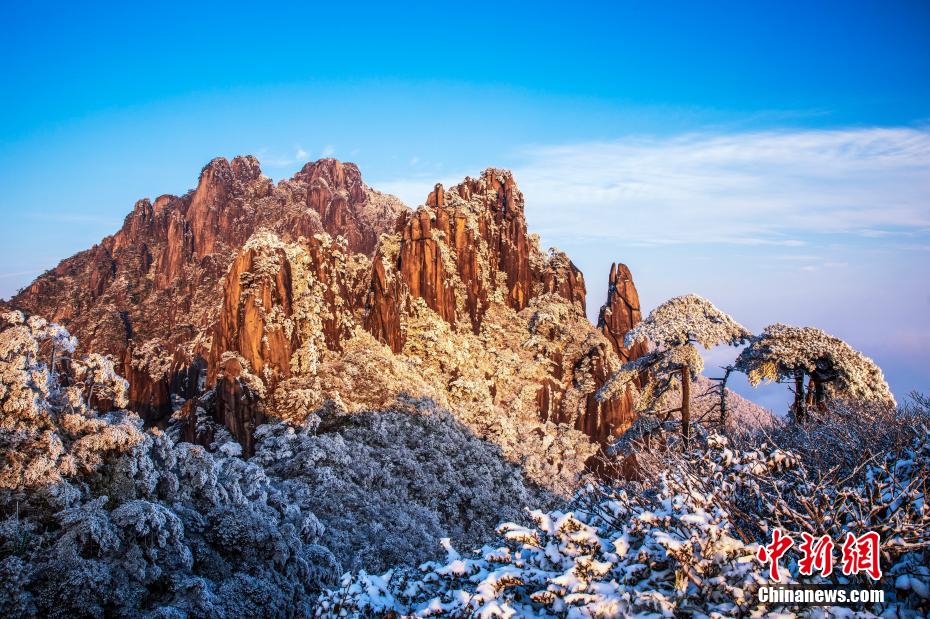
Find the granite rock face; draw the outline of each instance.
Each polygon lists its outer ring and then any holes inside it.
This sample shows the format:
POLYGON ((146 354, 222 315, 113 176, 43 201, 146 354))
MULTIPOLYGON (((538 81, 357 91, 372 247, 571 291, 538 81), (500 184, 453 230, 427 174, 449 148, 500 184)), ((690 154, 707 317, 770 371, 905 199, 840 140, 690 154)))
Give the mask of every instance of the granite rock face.
POLYGON ((643 354, 643 346, 625 349, 622 336, 641 318, 638 295, 626 266, 612 266, 606 303, 596 327, 585 318, 585 278, 563 252, 541 250, 536 236, 528 233, 522 194, 510 172, 492 168, 447 190, 438 184, 416 211, 366 186, 356 166, 330 159, 309 163, 290 179, 273 184, 253 157, 213 160, 202 170, 197 187, 183 196, 139 200, 118 232, 46 273, 15 298, 10 305, 64 324, 80 339, 82 348, 113 355, 130 383, 130 405, 149 423, 163 423, 171 413, 185 420, 184 437, 207 444, 215 438, 201 431, 198 421, 203 414, 223 425, 250 454, 254 429, 271 416, 301 420, 320 404, 349 410, 403 394, 437 398, 450 407, 468 409, 476 432, 488 436, 529 428, 547 449, 572 453, 577 435, 599 445, 626 429, 634 418, 629 394, 599 403, 593 394, 622 363, 643 354))
POLYGON ((614 350, 624 363, 642 356, 646 351, 645 343, 637 342, 632 348, 627 348, 624 343, 624 337, 642 318, 639 297, 629 269, 624 263, 614 263, 611 267, 609 278, 607 300, 600 310, 597 327, 611 343, 614 350))
POLYGON ((189 398, 202 380, 188 375, 203 368, 202 349, 222 308, 215 300, 226 298, 227 275, 243 245, 257 232, 268 229, 284 240, 295 241, 321 233, 344 236, 350 252, 370 255, 380 234, 394 229, 397 217, 407 209, 399 200, 366 187, 355 164, 326 159, 309 163, 292 178, 275 184, 263 174, 255 157, 237 157, 230 161, 217 157, 202 169, 196 189, 182 196, 162 195, 153 203, 147 199, 139 200, 119 231, 92 248, 67 259, 43 275, 10 301, 10 305, 61 323, 79 338, 82 349, 103 352, 123 361, 122 372, 131 381, 131 406, 151 423, 167 416, 172 410, 171 393, 189 398))
POLYGON ((468 324, 477 333, 490 303, 499 303, 517 312, 526 308, 531 299, 545 292, 558 294, 584 308, 585 290, 583 276, 562 253, 548 260, 529 239, 524 212, 524 198, 509 171, 488 169, 477 179, 470 178, 446 191, 440 184, 427 196, 426 203, 414 212, 404 213, 398 224, 398 231, 390 241, 381 245, 375 257, 375 270, 368 302, 367 329, 397 352, 402 351, 404 340, 400 315, 410 298, 418 298, 451 325, 468 324))
MULTIPOLYGON (((401 218, 397 233, 380 245, 375 261, 366 317, 367 330, 397 353, 402 353, 405 345, 405 315, 414 299, 420 299, 443 320, 454 327, 466 325, 478 334, 490 303, 497 303, 519 313, 547 295, 559 297, 583 317, 585 309, 585 284, 583 276, 563 253, 553 250, 545 256, 527 233, 523 197, 509 171, 489 169, 478 179, 468 179, 447 191, 439 184, 428 196, 425 205, 401 218)), ((632 399, 629 393, 608 402, 597 402, 594 392, 620 364, 640 356, 645 350, 640 344, 630 351, 621 345, 626 332, 641 319, 638 296, 628 267, 614 265, 611 272, 607 300, 601 311, 601 324, 596 331, 585 319, 580 331, 589 340, 567 356, 562 346, 550 347, 545 353, 550 375, 539 382, 536 400, 541 417, 572 426, 602 444, 633 423, 632 399), (579 390, 586 392, 581 401, 576 397, 579 390), (596 338, 598 330, 605 338, 596 338)), ((556 330, 544 336, 552 342, 566 337, 556 330)), ((511 337, 519 339, 523 334, 513 333, 511 337)))

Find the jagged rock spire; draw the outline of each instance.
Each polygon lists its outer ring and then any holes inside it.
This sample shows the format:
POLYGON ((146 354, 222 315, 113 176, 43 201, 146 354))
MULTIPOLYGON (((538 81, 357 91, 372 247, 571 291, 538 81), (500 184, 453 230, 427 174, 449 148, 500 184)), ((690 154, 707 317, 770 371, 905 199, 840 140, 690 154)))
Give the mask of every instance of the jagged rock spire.
POLYGON ((600 310, 597 327, 611 343, 623 363, 637 358, 646 352, 644 343, 637 343, 632 348, 628 348, 623 344, 626 333, 642 320, 639 297, 629 269, 624 263, 613 263, 609 274, 607 300, 600 310))

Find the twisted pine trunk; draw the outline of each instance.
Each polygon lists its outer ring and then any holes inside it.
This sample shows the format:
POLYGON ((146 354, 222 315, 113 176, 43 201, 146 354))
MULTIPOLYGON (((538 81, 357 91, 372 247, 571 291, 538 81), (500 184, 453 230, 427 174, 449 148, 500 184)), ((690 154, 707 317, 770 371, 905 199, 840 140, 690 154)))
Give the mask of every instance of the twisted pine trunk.
POLYGON ((825 410, 826 396, 825 386, 823 381, 812 378, 814 394, 814 404, 819 411, 825 410))
POLYGON ((805 403, 804 380, 804 372, 800 370, 795 370, 795 397, 793 409, 793 414, 795 422, 802 422, 805 415, 805 403))

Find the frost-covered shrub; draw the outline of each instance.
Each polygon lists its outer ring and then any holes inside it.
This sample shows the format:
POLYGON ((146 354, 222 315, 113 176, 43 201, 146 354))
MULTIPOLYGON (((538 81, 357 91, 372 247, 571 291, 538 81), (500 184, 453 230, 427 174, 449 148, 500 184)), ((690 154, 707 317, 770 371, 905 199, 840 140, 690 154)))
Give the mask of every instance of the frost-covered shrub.
POLYGON ((0 606, 29 604, 42 614, 67 616, 132 615, 146 609, 177 612, 198 616, 254 616, 256 608, 265 608, 277 616, 303 612, 322 585, 334 582, 341 568, 328 550, 319 545, 325 530, 310 510, 311 500, 300 488, 268 478, 259 466, 234 457, 211 454, 201 447, 174 443, 164 435, 145 433, 143 441, 117 456, 105 459, 93 473, 74 480, 80 489, 70 499, 68 508, 53 513, 27 503, 20 506, 20 514, 8 514, 1 530, 5 570, 0 569, 5 581, 0 606), (12 570, 21 563, 26 569, 12 570))
POLYGON ((524 505, 554 504, 551 496, 529 484, 518 467, 505 461, 498 447, 479 439, 450 414, 426 400, 408 400, 396 409, 374 413, 332 414, 323 417, 318 433, 297 430, 281 425, 265 425, 259 429, 256 453, 252 460, 262 465, 269 475, 303 484, 314 505, 314 510, 327 529, 327 544, 346 567, 381 570, 398 563, 413 565, 436 556, 439 539, 449 536, 464 546, 478 545, 502 519, 521 519, 524 505))
MULTIPOLYGON (((695 471, 681 491, 716 493, 715 502, 729 514, 729 520, 743 539, 767 543, 774 527, 818 537, 827 533, 834 541, 873 530, 881 536, 881 561, 885 575, 882 584, 895 583, 894 592, 885 585, 887 608, 875 608, 873 612, 917 616, 930 612, 930 506, 927 502, 928 475, 930 471, 930 408, 925 398, 919 398, 895 413, 867 402, 833 402, 824 424, 809 429, 790 422, 750 435, 740 435, 735 442, 715 436, 708 437, 703 448, 685 456, 673 450, 662 453, 636 453, 639 465, 647 479, 664 474, 671 468, 695 471)), ((870 588, 875 584, 865 578, 846 579, 836 570, 828 582, 870 588)), ((824 580, 804 577, 800 582, 817 583, 824 580)), ((797 576, 796 561, 788 567, 797 576)))
POLYGON ((341 587, 326 593, 320 601, 317 616, 361 616, 398 614, 494 617, 603 617, 653 613, 660 616, 675 613, 720 613, 723 617, 744 614, 756 607, 755 588, 765 580, 753 559, 755 547, 740 540, 728 521, 726 513, 714 504, 714 494, 681 493, 673 472, 645 491, 639 488, 588 487, 576 497, 570 512, 531 512, 533 526, 505 523, 498 528, 499 536, 474 555, 457 553, 447 544, 447 560, 422 564, 419 575, 409 570, 394 570, 376 578, 365 573, 344 577, 341 587))
POLYGON ((119 409, 101 415, 91 405, 104 399, 112 406, 122 401, 121 381, 106 358, 65 359, 61 351, 73 352, 73 339, 43 322, 14 314, 0 328, 0 458, 0 610, 14 616, 130 616, 185 617, 303 616, 311 613, 320 589, 337 584, 344 565, 383 569, 388 563, 412 564, 434 557, 443 536, 470 547, 489 534, 500 519, 520 519, 523 505, 551 505, 551 496, 527 484, 518 466, 507 462, 498 447, 479 439, 449 413, 424 400, 402 400, 393 411, 347 415, 335 405, 325 407, 298 431, 278 423, 259 428, 257 456, 246 462, 228 432, 206 416, 198 421, 213 440, 210 448, 179 442, 175 433, 143 428, 138 416, 119 409))
POLYGON ((112 362, 98 355, 88 355, 79 360, 66 357, 75 350, 76 342, 63 328, 36 317, 25 318, 19 311, 0 316, 0 507, 7 509, 14 501, 22 501, 27 491, 32 501, 42 500, 53 506, 62 505, 77 492, 65 478, 94 469, 104 455, 115 449, 129 447, 142 439, 135 416, 117 411, 100 416, 86 407, 94 384, 111 399, 122 400, 125 396, 125 382, 114 372, 112 362), (78 372, 87 382, 75 380, 78 372))
POLYGON ((841 478, 851 475, 859 479, 863 476, 863 462, 871 462, 874 457, 906 448, 919 428, 930 425, 930 406, 919 407, 919 399, 912 399, 897 408, 881 402, 844 399, 832 399, 817 413, 818 420, 816 424, 796 423, 789 419, 776 419, 767 431, 746 435, 746 439, 752 442, 773 444, 797 454, 803 464, 811 470, 825 474, 834 470, 841 478))

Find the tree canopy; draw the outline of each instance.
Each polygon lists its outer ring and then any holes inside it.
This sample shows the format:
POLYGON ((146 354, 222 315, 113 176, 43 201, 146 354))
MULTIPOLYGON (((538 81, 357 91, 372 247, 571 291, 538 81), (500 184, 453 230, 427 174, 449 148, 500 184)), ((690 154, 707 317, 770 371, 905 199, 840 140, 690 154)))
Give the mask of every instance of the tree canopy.
POLYGON ((735 368, 747 374, 750 382, 754 386, 764 381, 780 382, 806 376, 810 377, 814 391, 814 400, 820 404, 828 395, 843 396, 888 403, 895 405, 895 401, 881 370, 874 361, 857 351, 844 341, 814 327, 797 327, 776 323, 765 328, 761 334, 752 338, 750 345, 737 357, 735 368))

